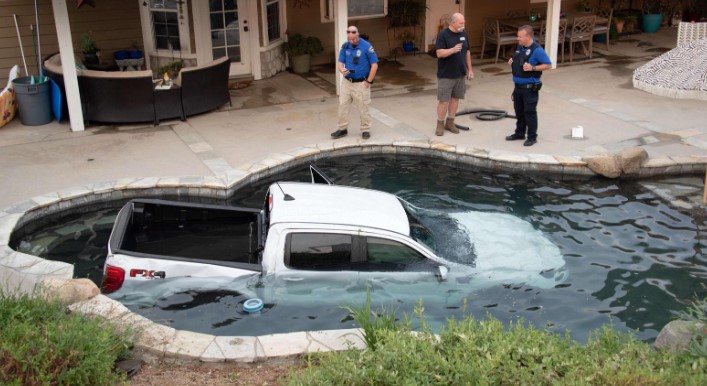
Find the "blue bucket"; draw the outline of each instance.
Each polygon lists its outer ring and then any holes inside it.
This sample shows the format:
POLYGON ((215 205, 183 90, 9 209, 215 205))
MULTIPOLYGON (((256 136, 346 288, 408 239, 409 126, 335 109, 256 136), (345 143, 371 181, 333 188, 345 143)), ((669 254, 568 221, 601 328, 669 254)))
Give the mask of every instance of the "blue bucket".
POLYGON ((130 53, 126 50, 115 51, 114 56, 115 60, 124 60, 128 58, 129 54, 130 53))

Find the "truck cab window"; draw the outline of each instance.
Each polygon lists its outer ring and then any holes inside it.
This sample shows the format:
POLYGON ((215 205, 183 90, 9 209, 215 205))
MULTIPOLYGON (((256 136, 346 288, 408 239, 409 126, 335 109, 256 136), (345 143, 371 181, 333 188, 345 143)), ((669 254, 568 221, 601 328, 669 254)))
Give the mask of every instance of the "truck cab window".
POLYGON ((286 263, 289 267, 297 269, 316 270, 346 270, 350 269, 352 250, 352 235, 334 234, 300 233, 295 233, 288 236, 288 241, 286 263))
POLYGON ((436 269, 437 264, 430 260, 419 252, 404 244, 391 240, 372 237, 368 237, 366 242, 367 254, 367 264, 371 270, 380 271, 427 271, 436 269))

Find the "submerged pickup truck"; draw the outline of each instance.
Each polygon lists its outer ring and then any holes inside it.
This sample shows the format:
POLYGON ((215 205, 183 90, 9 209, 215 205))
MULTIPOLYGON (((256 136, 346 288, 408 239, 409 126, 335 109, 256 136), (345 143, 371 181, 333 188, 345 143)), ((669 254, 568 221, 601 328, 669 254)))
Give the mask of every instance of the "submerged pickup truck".
POLYGON ((135 199, 127 203, 118 214, 110 237, 102 287, 104 293, 118 292, 126 281, 142 281, 181 277, 239 277, 248 275, 275 276, 296 274, 300 278, 315 275, 331 277, 339 273, 364 272, 389 273, 399 275, 423 275, 444 281, 451 266, 460 265, 439 257, 435 252, 435 241, 429 230, 418 220, 409 204, 392 194, 366 189, 333 185, 331 180, 314 166, 310 166, 313 183, 277 182, 269 187, 262 209, 197 204, 151 199, 135 199))

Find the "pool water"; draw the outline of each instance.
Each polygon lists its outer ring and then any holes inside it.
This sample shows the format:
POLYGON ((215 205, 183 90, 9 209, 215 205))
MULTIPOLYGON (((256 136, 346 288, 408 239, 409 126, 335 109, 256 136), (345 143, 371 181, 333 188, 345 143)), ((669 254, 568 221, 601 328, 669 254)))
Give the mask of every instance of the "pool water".
MULTIPOLYGON (((636 330, 639 338, 649 341, 692 300, 707 296, 707 223, 703 214, 676 209, 637 181, 620 181, 597 178, 563 181, 547 176, 494 173, 430 158, 391 155, 336 158, 316 162, 337 184, 372 188, 396 194, 416 207, 424 214, 424 222, 444 242, 439 254, 466 266, 463 274, 441 283, 432 276, 400 281, 395 275, 362 276, 353 274, 299 281, 282 278, 261 277, 200 279, 176 278, 144 283, 120 291, 115 297, 135 312, 175 328, 219 335, 258 335, 296 331, 349 328, 358 326, 341 306, 359 306, 364 304, 366 288, 370 288, 374 308, 394 306, 400 319, 422 300, 426 321, 433 326, 442 325, 447 317, 461 317, 468 313, 480 318, 489 314, 505 322, 523 319, 539 327, 562 333, 569 329, 573 337, 583 341, 592 330, 610 322, 617 330, 636 330), (264 310, 251 314, 243 311, 243 302, 256 296, 265 302, 264 310)), ((77 263, 76 276, 98 279, 112 222, 118 208, 49 221, 47 226, 14 242, 16 249, 52 259, 77 263)), ((227 204, 260 208, 268 185, 275 180, 309 180, 307 168, 301 166, 238 191, 227 204)))

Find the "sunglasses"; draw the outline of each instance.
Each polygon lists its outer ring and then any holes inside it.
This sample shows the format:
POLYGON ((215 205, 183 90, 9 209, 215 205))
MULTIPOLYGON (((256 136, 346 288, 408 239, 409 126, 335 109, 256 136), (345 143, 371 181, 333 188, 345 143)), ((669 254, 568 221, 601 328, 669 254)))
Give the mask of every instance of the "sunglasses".
POLYGON ((360 57, 355 56, 352 58, 353 64, 358 64, 359 58, 360 57))
POLYGON ((353 31, 347 30, 346 32, 350 34, 356 34, 359 32, 357 31, 353 31))

